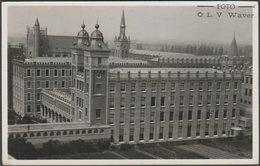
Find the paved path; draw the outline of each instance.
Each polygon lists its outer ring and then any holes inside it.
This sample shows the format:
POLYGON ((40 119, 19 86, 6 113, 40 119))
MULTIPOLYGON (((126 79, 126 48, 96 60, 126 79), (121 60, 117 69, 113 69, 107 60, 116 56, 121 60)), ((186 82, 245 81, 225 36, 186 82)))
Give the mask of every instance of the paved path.
POLYGON ((137 151, 151 157, 155 159, 163 159, 161 157, 154 155, 145 151, 143 151, 139 149, 134 149, 137 151))
POLYGON ((191 144, 187 145, 180 145, 175 147, 188 151, 193 152, 200 155, 204 156, 211 159, 238 159, 243 158, 243 157, 227 152, 222 150, 211 147, 205 145, 199 144, 191 144))

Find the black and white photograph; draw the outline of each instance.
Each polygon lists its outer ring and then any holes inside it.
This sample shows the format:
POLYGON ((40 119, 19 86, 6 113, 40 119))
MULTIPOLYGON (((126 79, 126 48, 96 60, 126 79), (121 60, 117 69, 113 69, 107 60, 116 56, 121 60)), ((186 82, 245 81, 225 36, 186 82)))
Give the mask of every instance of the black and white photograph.
POLYGON ((259 164, 259 137, 258 44, 258 3, 241 1, 189 2, 173 2, 8 2, 2 3, 2 150, 3 165, 138 165, 147 164, 154 165, 251 164, 259 164))

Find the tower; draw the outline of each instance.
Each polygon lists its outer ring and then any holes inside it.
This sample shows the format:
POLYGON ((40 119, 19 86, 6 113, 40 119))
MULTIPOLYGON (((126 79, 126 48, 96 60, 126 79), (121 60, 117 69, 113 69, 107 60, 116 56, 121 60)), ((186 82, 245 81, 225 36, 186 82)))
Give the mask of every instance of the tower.
MULTIPOLYGON (((89 41, 88 38, 88 34, 86 31, 78 34, 78 42, 72 50, 72 78, 73 82, 72 93, 72 115, 74 115, 74 121, 84 121, 93 125, 103 125, 107 123, 107 98, 108 76, 108 64, 109 50, 107 46, 104 42, 103 34, 99 29, 99 25, 95 24, 95 29, 91 34, 89 41), (82 42, 81 38, 84 38, 85 42, 82 42), (85 35, 82 37, 83 33, 85 35)), ((83 25, 82 29, 86 28, 83 25)))
POLYGON ((240 61, 239 63, 240 60, 238 52, 237 42, 236 41, 235 34, 234 32, 234 36, 228 51, 228 55, 230 59, 232 59, 233 66, 238 65, 240 65, 240 61))
POLYGON ((127 38, 125 32, 126 29, 125 20, 124 10, 123 9, 121 20, 120 29, 120 33, 118 37, 116 35, 115 38, 115 50, 114 55, 121 58, 126 58, 129 52, 130 46, 130 37, 127 38))
POLYGON ((34 53, 33 57, 39 57, 39 53, 40 41, 40 25, 37 17, 34 27, 34 53))
POLYGON ((29 58, 39 57, 40 51, 40 41, 41 35, 40 26, 38 18, 37 17, 34 25, 32 28, 27 27, 27 52, 26 50, 27 54, 26 57, 29 58))

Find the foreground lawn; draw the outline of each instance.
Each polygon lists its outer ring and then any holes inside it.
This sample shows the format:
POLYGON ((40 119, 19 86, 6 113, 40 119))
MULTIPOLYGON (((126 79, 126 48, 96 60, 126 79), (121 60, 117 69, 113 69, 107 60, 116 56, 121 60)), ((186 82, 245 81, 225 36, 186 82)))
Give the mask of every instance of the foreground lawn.
POLYGON ((111 153, 107 152, 93 152, 91 153, 87 153, 71 154, 61 155, 45 156, 38 159, 121 159, 121 158, 111 153))
POLYGON ((238 139, 231 139, 219 140, 215 140, 211 142, 206 142, 201 144, 203 144, 209 146, 225 151, 238 155, 244 157, 248 158, 252 158, 252 141, 250 137, 244 137, 244 138, 240 140, 238 139))
POLYGON ((153 159, 153 158, 137 151, 135 149, 131 149, 129 150, 124 150, 126 151, 120 150, 114 152, 116 152, 129 159, 153 159))

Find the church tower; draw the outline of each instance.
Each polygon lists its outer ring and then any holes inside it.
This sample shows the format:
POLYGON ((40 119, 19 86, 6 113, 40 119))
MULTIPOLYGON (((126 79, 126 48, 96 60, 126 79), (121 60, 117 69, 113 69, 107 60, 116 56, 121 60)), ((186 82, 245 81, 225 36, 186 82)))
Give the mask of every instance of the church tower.
POLYGON ((78 34, 77 39, 79 39, 72 50, 72 81, 73 79, 72 94, 71 113, 74 117, 73 121, 83 121, 92 125, 105 125, 107 122, 107 98, 108 76, 108 59, 110 51, 107 46, 104 42, 103 34, 99 29, 99 25, 95 24, 95 29, 91 34, 89 39, 88 33, 85 29, 85 25, 82 25, 82 30, 78 34))
POLYGON ((128 56, 130 47, 130 37, 127 38, 125 33, 126 27, 125 22, 124 9, 123 11, 121 20, 120 29, 120 33, 118 37, 116 35, 115 38, 115 48, 114 55, 121 58, 126 58, 128 56))
POLYGON ((233 66, 241 65, 240 59, 239 57, 238 48, 235 36, 235 33, 234 36, 228 51, 228 55, 230 59, 232 59, 233 66))

